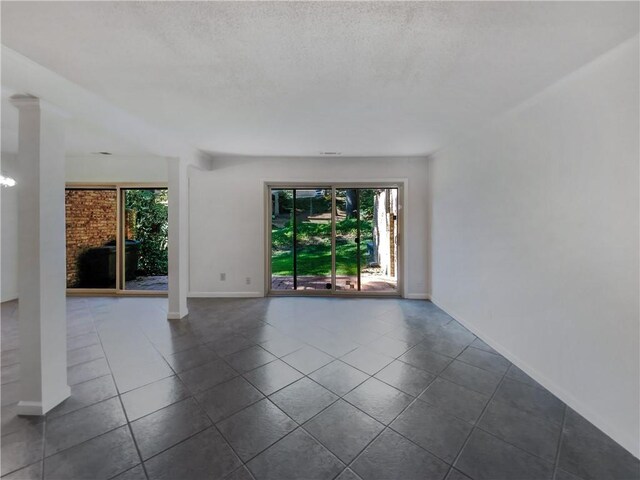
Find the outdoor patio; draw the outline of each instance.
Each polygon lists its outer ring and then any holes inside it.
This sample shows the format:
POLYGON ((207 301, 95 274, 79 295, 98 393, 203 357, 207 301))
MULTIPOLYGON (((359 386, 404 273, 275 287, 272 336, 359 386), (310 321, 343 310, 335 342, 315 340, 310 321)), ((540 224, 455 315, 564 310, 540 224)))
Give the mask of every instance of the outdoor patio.
MULTIPOLYGON (((397 282, 395 278, 380 275, 376 276, 367 276, 363 275, 361 278, 361 291, 366 292, 391 292, 397 290, 397 282)), ((331 276, 297 276, 297 290, 327 290, 326 285, 331 283, 331 276)), ((336 289, 342 291, 350 290, 357 291, 357 276, 336 276, 336 289)), ((272 278, 272 290, 293 290, 293 276, 274 276, 272 278)))
POLYGON ((158 276, 148 276, 144 277, 140 276, 133 280, 129 280, 125 282, 125 290, 133 290, 156 291, 168 291, 168 275, 160 275, 158 276))

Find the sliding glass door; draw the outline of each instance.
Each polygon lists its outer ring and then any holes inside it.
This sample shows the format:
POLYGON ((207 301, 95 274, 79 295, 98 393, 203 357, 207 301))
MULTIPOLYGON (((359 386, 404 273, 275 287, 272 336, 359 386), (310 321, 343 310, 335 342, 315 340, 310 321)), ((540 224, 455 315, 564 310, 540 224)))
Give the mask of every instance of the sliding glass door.
POLYGON ((273 293, 294 292, 347 294, 351 293, 378 294, 398 294, 398 218, 399 186, 372 187, 357 185, 308 186, 268 187, 270 236, 269 263, 269 290, 273 293))
POLYGON ((74 186, 67 187, 65 194, 66 212, 66 244, 67 288, 70 293, 166 293, 168 286, 168 190, 164 187, 135 187, 126 185, 96 186, 74 186))

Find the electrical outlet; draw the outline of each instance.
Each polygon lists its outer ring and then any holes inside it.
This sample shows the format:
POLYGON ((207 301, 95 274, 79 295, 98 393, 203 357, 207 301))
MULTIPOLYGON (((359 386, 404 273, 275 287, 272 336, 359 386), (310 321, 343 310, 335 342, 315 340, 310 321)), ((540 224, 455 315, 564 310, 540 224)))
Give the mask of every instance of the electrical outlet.
POLYGON ((220 281, 226 281, 226 273, 220 273, 220 281))
POLYGON ((251 284, 251 277, 246 277, 246 284, 249 285, 251 284))

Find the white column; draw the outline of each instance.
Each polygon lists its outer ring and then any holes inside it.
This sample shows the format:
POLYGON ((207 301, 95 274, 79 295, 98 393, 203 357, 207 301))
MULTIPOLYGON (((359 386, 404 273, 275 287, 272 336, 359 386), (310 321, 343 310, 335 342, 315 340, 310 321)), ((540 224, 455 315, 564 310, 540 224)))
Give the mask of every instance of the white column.
POLYGON ((10 101, 19 109, 18 188, 18 275, 21 391, 21 399, 18 405, 18 413, 22 415, 43 415, 69 396, 70 390, 67 384, 66 310, 65 219, 65 157, 64 118, 55 108, 32 96, 13 96, 10 101))
POLYGON ((168 254, 169 280, 168 319, 180 319, 188 314, 187 302, 188 282, 188 171, 187 162, 182 158, 168 159, 168 191, 169 213, 169 237, 168 254))

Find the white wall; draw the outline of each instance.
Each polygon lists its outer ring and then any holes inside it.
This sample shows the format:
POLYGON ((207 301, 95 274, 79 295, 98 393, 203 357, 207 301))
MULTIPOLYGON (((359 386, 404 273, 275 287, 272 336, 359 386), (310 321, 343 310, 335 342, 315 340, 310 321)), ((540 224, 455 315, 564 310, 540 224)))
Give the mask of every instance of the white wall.
POLYGON ((192 171, 190 178, 190 289, 191 295, 262 295, 264 291, 264 181, 290 182, 313 181, 324 183, 346 181, 377 181, 409 179, 405 189, 405 224, 408 229, 405 239, 406 258, 405 295, 414 298, 426 298, 427 254, 424 242, 427 230, 426 160, 422 158, 289 158, 230 157, 215 159, 213 171, 192 171), (220 281, 220 272, 226 273, 226 281, 220 281), (245 277, 251 277, 252 285, 246 285, 245 277))
POLYGON ((89 155, 85 156, 71 156, 66 158, 66 182, 85 182, 89 183, 104 182, 128 182, 151 183, 166 183, 168 179, 168 172, 167 161, 164 157, 147 156, 110 156, 89 155))
MULTIPOLYGON (((10 300, 17 298, 17 252, 18 248, 17 235, 17 186, 12 187, 0 187, 0 205, 1 209, 0 224, 0 301, 4 302, 10 300)), ((17 162, 16 155, 11 153, 2 152, 0 162, 0 168, 3 174, 10 176, 15 178, 17 174, 16 170, 17 162)))
POLYGON ((432 193, 432 297, 434 301, 630 451, 640 454, 639 409, 640 400, 639 315, 639 52, 637 36, 560 81, 476 134, 433 155, 428 164, 432 193))

